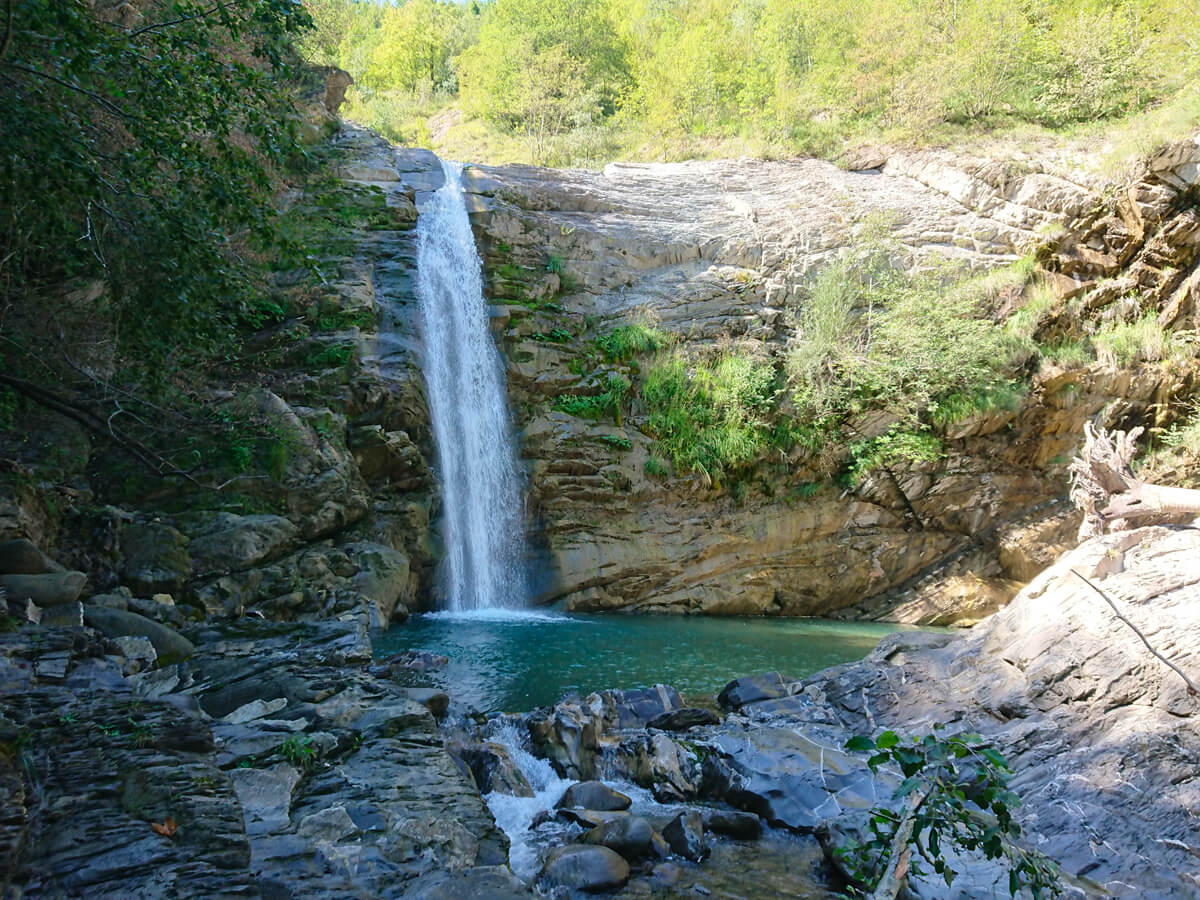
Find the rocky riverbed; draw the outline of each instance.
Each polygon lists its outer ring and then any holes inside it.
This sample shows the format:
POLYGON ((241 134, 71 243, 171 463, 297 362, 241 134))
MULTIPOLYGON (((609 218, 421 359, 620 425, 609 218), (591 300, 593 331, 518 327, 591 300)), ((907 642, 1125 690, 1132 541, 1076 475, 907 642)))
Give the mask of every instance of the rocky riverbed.
MULTIPOLYGON (((185 627, 187 658, 142 670, 159 632, 131 641, 128 625, 100 619, 94 627, 27 625, 0 639, 3 823, 10 897, 508 897, 602 889, 620 896, 822 896, 839 883, 833 850, 860 830, 869 807, 889 801, 898 777, 843 749, 848 736, 888 729, 919 735, 935 725, 979 733, 1012 761, 1027 844, 1060 864, 1069 896, 1200 897, 1194 824, 1200 787, 1199 703, 1179 676, 1157 660, 1076 571, 1107 592, 1161 653, 1194 674, 1200 661, 1200 526, 1142 528, 1090 540, 1038 577, 1007 608, 964 634, 894 634, 865 659, 798 681, 775 672, 740 678, 700 705, 667 687, 567 698, 550 708, 480 722, 455 715, 452 696, 420 687, 422 672, 442 661, 423 653, 373 663, 366 615, 313 625, 253 621, 185 627), (759 875, 729 879, 728 866, 759 875)), ((915 896, 1004 896, 1008 877, 997 865, 959 857, 956 887, 916 880, 915 896)))

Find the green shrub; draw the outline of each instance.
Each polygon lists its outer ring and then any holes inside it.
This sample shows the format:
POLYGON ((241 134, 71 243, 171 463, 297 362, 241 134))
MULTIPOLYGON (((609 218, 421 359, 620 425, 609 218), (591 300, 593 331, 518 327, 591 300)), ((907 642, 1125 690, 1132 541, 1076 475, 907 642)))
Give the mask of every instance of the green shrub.
POLYGON ((1175 354, 1178 348, 1172 336, 1165 331, 1152 313, 1132 322, 1110 322, 1094 335, 1093 340, 1099 361, 1108 366, 1128 367, 1140 362, 1152 362, 1166 359, 1175 354))
POLYGON ((597 436, 596 440, 611 447, 621 450, 627 451, 632 449, 632 442, 627 438, 616 435, 606 435, 597 436))
POLYGON ((303 735, 293 735, 277 746, 276 751, 288 762, 297 768, 308 771, 316 764, 316 749, 311 738, 303 735))
POLYGON ((1095 356, 1088 341, 1084 340, 1073 340, 1064 339, 1056 343, 1040 346, 1039 351, 1044 360, 1066 368, 1076 368, 1086 366, 1094 360, 1095 356))
POLYGON ((666 477, 669 473, 669 467, 665 461, 655 456, 649 456, 644 463, 644 471, 647 476, 659 478, 666 477))
POLYGON ((900 430, 893 427, 887 434, 855 442, 850 448, 850 465, 847 475, 850 484, 858 485, 871 474, 881 469, 889 469, 898 464, 909 462, 935 461, 944 455, 941 442, 932 434, 900 430))
POLYGON ((874 891, 884 874, 894 852, 916 842, 919 853, 911 855, 909 872, 927 876, 926 865, 950 887, 958 874, 943 851, 951 849, 959 853, 982 853, 987 859, 1003 859, 1009 870, 1008 888, 1014 898, 1026 887, 1035 899, 1061 894, 1058 866, 1044 856, 1017 844, 1022 829, 1011 817, 1021 800, 1009 787, 1011 770, 1006 759, 974 733, 941 737, 935 734, 903 740, 893 731, 884 731, 875 740, 859 735, 846 742, 847 751, 872 754, 866 762, 873 772, 883 766, 896 767, 904 777, 892 796, 894 806, 872 807, 867 840, 838 848, 836 854, 860 891, 874 891), (911 823, 908 840, 896 848, 898 834, 903 822, 911 823))
POLYGON ((635 356, 663 348, 670 343, 670 335, 664 332, 642 324, 619 326, 594 341, 603 356, 608 362, 625 362, 635 356))
POLYGON ((1026 385, 1011 381, 991 384, 970 392, 953 392, 931 403, 928 410, 930 420, 933 424, 943 427, 963 421, 973 416, 1002 410, 1016 411, 1027 392, 1026 385))
POLYGON ((712 364, 690 359, 679 351, 658 357, 645 375, 641 392, 648 412, 647 428, 657 438, 657 446, 679 471, 701 471, 716 483, 726 473, 755 459, 766 448, 770 432, 767 417, 774 404, 777 378, 773 363, 735 351, 722 354, 712 364))
POLYGON ((311 350, 303 359, 303 363, 307 368, 317 369, 340 368, 348 364, 353 357, 355 349, 351 343, 333 343, 311 350))
POLYGON ((558 398, 553 405, 553 409, 577 416, 597 420, 610 416, 619 427, 622 423, 622 409, 624 401, 633 385, 628 378, 618 373, 609 373, 605 383, 605 390, 600 393, 592 395, 567 395, 558 398))

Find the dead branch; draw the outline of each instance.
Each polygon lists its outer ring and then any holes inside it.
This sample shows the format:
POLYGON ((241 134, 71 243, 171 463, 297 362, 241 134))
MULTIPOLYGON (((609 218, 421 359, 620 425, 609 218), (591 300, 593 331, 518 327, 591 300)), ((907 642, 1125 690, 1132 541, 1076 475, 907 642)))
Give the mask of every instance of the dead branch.
POLYGON ((1080 541, 1108 531, 1128 527, 1129 520, 1176 515, 1200 515, 1200 490, 1195 490, 1147 483, 1134 476, 1131 463, 1136 451, 1136 440, 1144 431, 1139 426, 1127 433, 1122 431, 1110 432, 1088 423, 1085 427, 1085 443, 1069 469, 1071 480, 1070 499, 1085 513, 1079 534, 1080 541))
POLYGON ((1121 612, 1113 600, 1108 594, 1086 577, 1075 569, 1070 570, 1104 599, 1112 609, 1115 615, 1134 632, 1153 655, 1178 674, 1185 682, 1191 695, 1200 697, 1200 691, 1195 684, 1179 667, 1164 656, 1153 647, 1143 633, 1128 619, 1121 612))
POLYGON ((916 813, 927 797, 931 789, 927 788, 913 793, 902 813, 892 839, 887 867, 869 900, 894 900, 904 884, 909 870, 911 854, 910 842, 915 822, 916 813))

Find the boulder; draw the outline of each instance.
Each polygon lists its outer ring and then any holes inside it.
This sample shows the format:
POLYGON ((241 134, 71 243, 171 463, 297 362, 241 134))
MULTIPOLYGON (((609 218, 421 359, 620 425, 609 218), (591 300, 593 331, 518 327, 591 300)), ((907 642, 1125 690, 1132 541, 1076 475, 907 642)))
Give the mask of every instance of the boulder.
POLYGON ((135 613, 116 609, 89 605, 84 608, 84 623, 111 638, 126 636, 148 638, 153 645, 160 665, 166 665, 186 659, 194 653, 195 647, 190 641, 172 629, 135 613))
POLYGON ((652 857, 666 855, 659 851, 666 849, 662 837, 658 835, 648 821, 638 816, 631 815, 609 819, 581 836, 580 843, 604 846, 616 852, 631 863, 652 857))
POLYGON ((243 570, 270 560, 286 551, 296 538, 298 531, 294 524, 281 516, 267 514, 243 516, 222 512, 193 514, 190 525, 185 525, 191 538, 188 548, 191 557, 193 577, 202 578, 243 570))
POLYGON ((229 774, 244 815, 247 835, 256 835, 280 831, 288 825, 292 794, 300 779, 300 773, 290 765, 282 763, 268 769, 242 768, 232 769, 229 774))
POLYGON ((740 840, 753 840, 762 836, 762 825, 759 816, 749 813, 732 810, 713 810, 704 812, 703 820, 705 829, 712 833, 722 835, 740 840))
POLYGON ((630 868, 627 862, 616 852, 603 846, 571 845, 552 850, 537 880, 540 887, 551 889, 559 887, 593 893, 608 891, 622 887, 629 880, 630 868))
POLYGON ((718 696, 718 702, 724 709, 737 709, 745 705, 765 700, 782 698, 789 695, 788 687, 779 672, 769 672, 757 675, 738 678, 726 685, 718 696))
POLYGON ((83 605, 77 601, 61 604, 40 609, 40 624, 48 626, 61 627, 83 627, 83 605))
POLYGON ((663 830, 662 835, 672 852, 694 862, 698 862, 710 855, 711 850, 705 842, 703 821, 700 813, 693 810, 678 814, 663 830))
POLYGON ((409 699, 421 704, 436 718, 440 719, 445 716, 448 710, 450 700, 449 695, 443 691, 433 688, 424 688, 414 687, 402 689, 400 693, 409 699))
POLYGON ((0 589, 6 591, 8 598, 14 600, 31 600, 39 606, 44 607, 72 603, 78 600, 86 584, 87 577, 84 573, 71 571, 40 574, 10 574, 0 575, 0 589))
POLYGON ((648 722, 647 727, 670 731, 685 731, 693 727, 719 724, 720 718, 710 710, 693 707, 685 707, 656 716, 648 722))
POLYGON ((25 538, 0 541, 0 574, 16 574, 33 575, 61 571, 62 567, 47 556, 31 541, 25 538))
POLYGON ((457 754, 471 770, 479 790, 482 794, 497 793, 521 797, 534 797, 534 792, 530 784, 513 759, 507 747, 501 743, 489 741, 479 745, 465 746, 458 749, 457 754))
POLYGON ((570 785, 556 804, 556 808, 579 808, 600 811, 619 811, 629 809, 632 802, 630 797, 615 790, 599 781, 589 781, 570 785))
POLYGON ((130 523, 120 531, 121 569, 124 583, 128 584, 138 596, 148 597, 160 592, 176 593, 185 585, 192 573, 192 562, 188 549, 188 538, 173 527, 162 522, 130 523))
POLYGON ((403 896, 409 900, 528 900, 535 895, 505 866, 481 866, 458 872, 437 872, 405 884, 403 896))

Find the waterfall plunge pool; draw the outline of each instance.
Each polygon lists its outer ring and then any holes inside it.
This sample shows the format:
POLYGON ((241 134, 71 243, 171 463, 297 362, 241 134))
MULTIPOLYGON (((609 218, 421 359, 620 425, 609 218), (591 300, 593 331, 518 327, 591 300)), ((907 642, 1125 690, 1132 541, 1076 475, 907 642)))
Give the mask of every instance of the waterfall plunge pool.
POLYGON ((407 650, 423 650, 449 657, 446 667, 420 673, 420 681, 446 690, 454 701, 482 712, 521 712, 553 703, 569 692, 587 693, 606 688, 627 689, 661 683, 675 687, 682 694, 714 694, 735 677, 776 670, 793 677, 803 677, 827 667, 860 659, 872 650, 881 637, 905 626, 812 619, 586 614, 491 609, 465 613, 445 612, 414 615, 403 625, 390 629, 375 640, 375 656, 381 658, 407 650))

